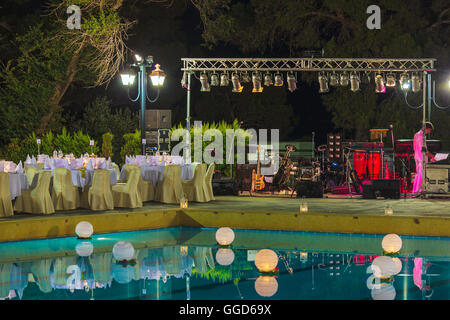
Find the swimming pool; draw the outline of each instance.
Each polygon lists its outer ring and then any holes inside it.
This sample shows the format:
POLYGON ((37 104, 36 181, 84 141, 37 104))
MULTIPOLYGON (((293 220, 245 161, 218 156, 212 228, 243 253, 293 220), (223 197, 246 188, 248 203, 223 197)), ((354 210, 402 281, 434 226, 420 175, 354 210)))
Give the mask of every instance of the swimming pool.
POLYGON ((218 247, 215 237, 216 228, 171 228, 156 230, 93 235, 91 240, 80 240, 74 237, 4 243, 0 243, 0 299, 45 300, 109 300, 113 299, 160 300, 257 300, 262 299, 293 300, 415 300, 430 299, 448 300, 450 290, 450 238, 402 237, 402 247, 395 258, 399 268, 394 276, 377 282, 371 267, 376 258, 383 255, 381 242, 384 235, 354 235, 296 232, 235 230, 235 239, 230 247, 218 247), (259 249, 272 249, 278 257, 278 271, 269 275, 259 273, 254 260, 259 249), (134 263, 123 264, 115 260, 112 251, 118 241, 129 241, 134 249, 134 263))

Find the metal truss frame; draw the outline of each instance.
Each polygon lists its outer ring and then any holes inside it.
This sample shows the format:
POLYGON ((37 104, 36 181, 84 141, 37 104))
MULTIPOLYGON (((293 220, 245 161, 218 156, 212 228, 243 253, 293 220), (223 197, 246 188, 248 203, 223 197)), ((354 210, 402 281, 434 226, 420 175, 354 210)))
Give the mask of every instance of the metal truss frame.
POLYGON ((433 72, 437 70, 434 67, 436 59, 395 59, 373 58, 368 59, 364 58, 182 58, 183 64, 182 71, 189 72, 217 72, 221 71, 225 72, 266 71, 291 71, 295 72, 300 71, 311 71, 315 72, 338 71, 373 72, 433 72))

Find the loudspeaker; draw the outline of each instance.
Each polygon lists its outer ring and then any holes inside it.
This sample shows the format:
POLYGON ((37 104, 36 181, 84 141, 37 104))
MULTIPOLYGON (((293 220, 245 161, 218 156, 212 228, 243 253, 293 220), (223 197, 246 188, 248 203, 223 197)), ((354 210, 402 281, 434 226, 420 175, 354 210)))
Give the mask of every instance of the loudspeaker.
POLYGON ((378 180, 372 180, 370 184, 363 185, 363 199, 374 199, 378 197, 381 197, 395 199, 400 199, 400 193, 401 195, 400 186, 400 180, 396 179, 387 180, 385 179, 378 180))
POLYGON ((171 127, 171 111, 170 109, 166 110, 155 110, 151 109, 145 111, 145 129, 147 130, 170 129, 171 127))
POLYGON ((297 197, 317 198, 322 198, 323 196, 323 191, 322 184, 321 182, 307 181, 301 181, 301 180, 296 182, 295 188, 297 193, 297 197))

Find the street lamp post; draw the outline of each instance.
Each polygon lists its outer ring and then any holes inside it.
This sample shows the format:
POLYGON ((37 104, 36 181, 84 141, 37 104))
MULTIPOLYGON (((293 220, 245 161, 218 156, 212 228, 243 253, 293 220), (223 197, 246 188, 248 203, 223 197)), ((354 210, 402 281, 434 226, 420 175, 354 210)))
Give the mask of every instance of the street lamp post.
POLYGON ((146 142, 145 137, 145 121, 146 99, 151 103, 155 102, 159 97, 159 89, 163 86, 166 74, 161 70, 159 64, 156 64, 154 69, 150 75, 150 78, 153 86, 157 88, 157 95, 153 100, 148 97, 147 90, 147 69, 153 66, 153 57, 151 56, 144 58, 136 54, 135 57, 135 62, 130 66, 139 68, 138 79, 138 92, 137 97, 133 99, 129 95, 129 87, 133 84, 136 75, 132 69, 126 69, 121 74, 122 84, 128 88, 128 96, 131 101, 135 102, 140 99, 141 109, 141 138, 142 154, 145 155, 145 146, 146 142))

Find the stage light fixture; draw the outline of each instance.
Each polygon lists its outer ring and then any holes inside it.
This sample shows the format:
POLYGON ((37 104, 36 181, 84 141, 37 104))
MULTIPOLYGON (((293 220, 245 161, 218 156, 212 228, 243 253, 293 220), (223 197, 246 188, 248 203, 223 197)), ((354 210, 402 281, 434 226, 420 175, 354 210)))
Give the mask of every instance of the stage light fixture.
POLYGON ((240 76, 236 73, 234 73, 232 76, 232 80, 233 88, 232 92, 238 92, 238 93, 242 92, 243 88, 245 88, 241 85, 239 77, 240 76))
POLYGON ((386 86, 389 87, 395 87, 396 85, 396 78, 394 74, 390 73, 386 76, 386 86))
POLYGON ((218 86, 219 84, 219 76, 215 73, 214 72, 211 76, 211 86, 218 86))
POLYGON ((270 73, 266 73, 264 77, 264 84, 265 86, 269 86, 273 85, 272 77, 270 73))
POLYGON ((220 86, 228 86, 229 84, 229 78, 227 73, 222 73, 220 79, 220 86))
POLYGON ((339 78, 337 74, 335 73, 337 72, 333 72, 330 76, 330 86, 336 87, 334 86, 339 86, 339 78))
POLYGON ((401 89, 405 91, 409 91, 411 87, 411 83, 410 81, 409 74, 405 72, 406 73, 401 74, 400 77, 400 83, 401 89))
POLYGON ((208 82, 208 78, 206 73, 202 73, 200 76, 201 88, 201 92, 210 92, 210 87, 208 82))
POLYGON ((365 72, 363 76, 361 78, 361 83, 365 84, 369 84, 371 81, 371 76, 369 72, 365 72))
POLYGON ((328 81, 326 74, 322 73, 320 73, 318 79, 320 88, 319 93, 324 93, 329 92, 328 81))
POLYGON ((249 74, 247 72, 243 72, 241 75, 242 81, 244 83, 249 83, 251 82, 249 74))
POLYGON ((419 75, 416 73, 414 73, 411 78, 412 92, 414 92, 415 93, 420 91, 421 89, 421 83, 419 75))
POLYGON ((287 78, 288 90, 291 92, 295 91, 297 89, 296 84, 296 79, 293 73, 288 73, 287 78))
POLYGON ((281 74, 277 73, 274 78, 275 79, 274 84, 274 86, 283 86, 283 78, 281 74))
POLYGON ((255 93, 261 93, 263 90, 263 88, 261 84, 261 77, 260 73, 253 73, 252 76, 253 88, 252 92, 255 93))
POLYGON ((347 72, 343 72, 340 76, 340 85, 343 86, 348 86, 349 82, 349 76, 347 72))
POLYGON ((138 54, 135 54, 134 57, 136 62, 141 62, 142 61, 142 57, 138 54))
POLYGON ((386 88, 384 83, 384 79, 382 75, 381 74, 377 74, 375 78, 376 92, 378 93, 382 93, 386 92, 386 88))
POLYGON ((351 91, 355 92, 360 90, 360 82, 359 75, 355 72, 350 75, 350 85, 351 91))

